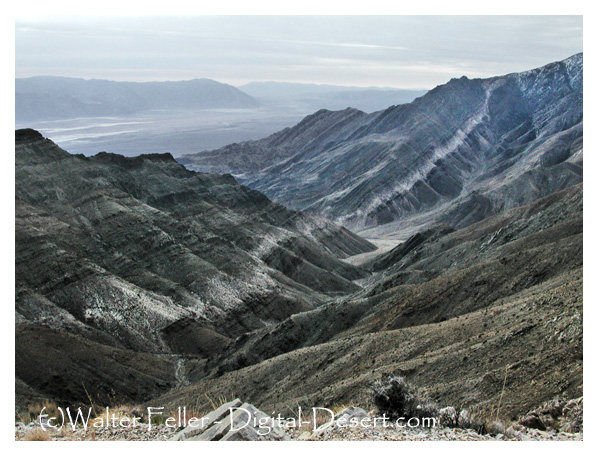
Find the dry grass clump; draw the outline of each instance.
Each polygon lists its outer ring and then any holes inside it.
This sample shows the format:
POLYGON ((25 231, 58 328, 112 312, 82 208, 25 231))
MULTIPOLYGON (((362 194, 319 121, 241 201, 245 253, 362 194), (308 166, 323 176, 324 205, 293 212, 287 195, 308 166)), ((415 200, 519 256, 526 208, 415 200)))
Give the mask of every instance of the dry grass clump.
MULTIPOLYGON (((126 423, 132 423, 134 418, 141 418, 140 412, 135 407, 128 405, 119 405, 112 407, 106 407, 99 409, 95 415, 90 421, 90 426, 105 424, 107 415, 111 424, 113 420, 118 424, 123 420, 126 423)), ((140 419, 136 422, 139 423, 140 419)))
POLYGON ((23 436, 23 441, 47 441, 51 440, 50 434, 46 431, 45 431, 40 428, 35 428, 35 429, 27 433, 23 436))
POLYGON ((215 410, 224 404, 229 402, 233 400, 234 399, 228 399, 226 396, 222 395, 218 397, 214 400, 207 395, 209 394, 205 394, 205 396, 209 402, 210 404, 211 410, 215 410))
POLYGON ((350 407, 350 405, 344 404, 336 404, 338 405, 333 405, 330 409, 332 410, 333 414, 337 415, 337 414, 346 409, 350 407))
POLYGON ((30 403, 24 406, 15 409, 15 420, 24 424, 27 425, 36 420, 38 420, 41 414, 47 415, 47 417, 61 417, 57 404, 53 401, 45 399, 45 400, 30 403))

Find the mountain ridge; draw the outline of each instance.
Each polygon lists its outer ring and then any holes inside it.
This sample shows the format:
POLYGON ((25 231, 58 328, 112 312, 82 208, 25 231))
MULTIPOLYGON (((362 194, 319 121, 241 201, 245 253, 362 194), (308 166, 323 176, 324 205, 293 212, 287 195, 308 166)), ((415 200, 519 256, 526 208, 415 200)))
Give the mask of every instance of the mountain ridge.
POLYGON ((252 108, 260 105, 255 99, 230 85, 204 78, 184 81, 146 82, 128 82, 99 79, 89 79, 49 76, 28 77, 15 79, 15 95, 16 119, 21 122, 41 120, 68 119, 66 118, 128 115, 154 109, 200 109, 223 108, 252 108))
MULTIPOLYGON (((237 154, 245 154, 251 163, 253 155, 268 158, 271 153, 275 159, 256 164, 249 171, 241 166, 230 167, 228 147, 184 157, 181 162, 195 169, 207 167, 216 172, 220 164, 249 186, 259 189, 275 200, 291 207, 322 214, 357 231, 413 217, 431 211, 455 213, 457 221, 470 209, 474 210, 471 221, 479 220, 502 209, 531 200, 581 181, 582 172, 582 53, 562 61, 524 72, 483 79, 455 78, 407 104, 392 106, 384 110, 363 116, 349 128, 350 132, 330 143, 311 148, 305 142, 288 149, 287 157, 280 156, 281 146, 271 147, 270 138, 237 145, 237 154)), ((301 130, 298 125, 291 130, 301 130)))
MULTIPOLYGON (((296 126, 287 128, 257 142, 251 141, 235 143, 218 150, 217 156, 204 155, 210 161, 218 160, 218 165, 209 165, 202 167, 206 170, 212 170, 242 176, 246 173, 240 173, 241 169, 245 172, 258 171, 263 168, 276 165, 279 160, 283 160, 300 150, 304 150, 316 148, 327 142, 333 142, 343 135, 343 129, 349 127, 367 114, 354 108, 348 108, 341 111, 334 111, 322 109, 305 117, 296 126), (340 133, 335 129, 341 129, 340 133)), ((179 164, 197 167, 197 162, 189 156, 178 157, 179 164)))

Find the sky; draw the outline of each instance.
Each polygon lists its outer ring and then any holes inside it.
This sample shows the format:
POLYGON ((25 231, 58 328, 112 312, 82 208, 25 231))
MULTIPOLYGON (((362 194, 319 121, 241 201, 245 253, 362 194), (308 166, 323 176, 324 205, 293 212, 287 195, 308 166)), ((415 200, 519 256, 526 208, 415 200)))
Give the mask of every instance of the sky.
POLYGON ((238 86, 251 81, 281 81, 324 84, 410 88, 430 88, 456 77, 487 77, 535 68, 582 51, 582 16, 291 16, 44 16, 15 18, 15 77, 48 75, 132 81, 154 81, 208 78, 238 86))

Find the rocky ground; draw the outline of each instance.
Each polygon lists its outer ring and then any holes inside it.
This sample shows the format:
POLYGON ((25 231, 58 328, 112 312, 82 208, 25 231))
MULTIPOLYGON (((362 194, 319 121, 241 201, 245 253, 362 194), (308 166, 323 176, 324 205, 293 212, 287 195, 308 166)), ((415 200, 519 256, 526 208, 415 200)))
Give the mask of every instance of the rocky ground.
POLYGON ((570 434, 565 432, 543 431, 532 429, 527 429, 514 435, 499 434, 495 435, 481 435, 472 430, 467 430, 455 428, 432 428, 428 429, 420 428, 415 429, 405 428, 392 428, 377 427, 373 428, 356 428, 338 429, 329 434, 325 434, 313 437, 312 436, 304 438, 310 441, 427 441, 554 441, 579 441, 583 439, 583 433, 570 434))
MULTIPOLYGON (((276 415, 269 415, 253 406, 238 399, 222 404, 206 415, 180 416, 188 426, 149 423, 131 409, 106 410, 88 422, 85 428, 80 424, 75 427, 51 428, 46 419, 39 418, 26 425, 21 421, 15 424, 15 440, 20 441, 152 441, 168 440, 181 441, 231 440, 230 435, 238 435, 232 440, 305 441, 583 441, 583 397, 573 399, 555 398, 521 416, 519 420, 508 425, 496 419, 491 423, 472 416, 468 410, 459 411, 452 407, 440 409, 429 403, 429 415, 419 417, 410 412, 408 390, 402 390, 403 401, 393 403, 394 407, 401 406, 405 410, 399 414, 397 409, 388 409, 389 416, 381 410, 368 412, 361 408, 353 406, 340 409, 332 416, 307 415, 278 422, 273 419, 276 415), (399 415, 411 418, 407 421, 396 419, 399 415), (190 421, 191 417, 197 417, 195 424, 190 421), (257 422, 255 418, 262 418, 266 421, 257 422), (248 414, 247 420, 243 415, 248 414)), ((419 405, 424 405, 425 398, 418 398, 419 405)), ((412 389, 403 383, 403 389, 412 389)))
MULTIPOLYGON (((351 427, 333 430, 327 433, 315 434, 297 429, 289 429, 288 433, 293 441, 583 441, 583 433, 572 433, 558 432, 554 430, 542 431, 523 427, 520 431, 513 434, 481 435, 472 430, 445 427, 429 428, 407 428, 377 426, 371 428, 351 427)), ((74 431, 66 430, 57 432, 43 431, 38 422, 27 425, 18 422, 15 427, 15 440, 90 441, 164 441, 172 437, 178 429, 170 428, 164 425, 152 426, 151 430, 146 423, 134 428, 101 428, 87 431, 80 427, 74 431)))
POLYGON ((174 430, 167 427, 163 424, 154 426, 150 429, 147 424, 140 425, 130 428, 98 428, 96 429, 90 428, 86 430, 80 426, 74 430, 70 429, 55 431, 47 428, 44 430, 37 422, 26 425, 18 422, 15 426, 15 440, 20 441, 111 441, 156 441, 167 440, 174 434, 174 430))

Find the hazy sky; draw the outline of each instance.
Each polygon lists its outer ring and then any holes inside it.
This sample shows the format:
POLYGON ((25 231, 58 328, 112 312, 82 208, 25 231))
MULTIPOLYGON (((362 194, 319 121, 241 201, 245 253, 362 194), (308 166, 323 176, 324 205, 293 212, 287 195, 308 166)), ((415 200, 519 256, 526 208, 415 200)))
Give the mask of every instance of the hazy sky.
POLYGON ((17 18, 15 24, 15 77, 50 75, 134 81, 169 80, 208 78, 235 85, 253 81, 282 81, 364 86, 385 86, 407 88, 431 88, 454 77, 486 77, 534 68, 582 51, 582 16, 140 16, 136 17, 79 16, 17 18))

